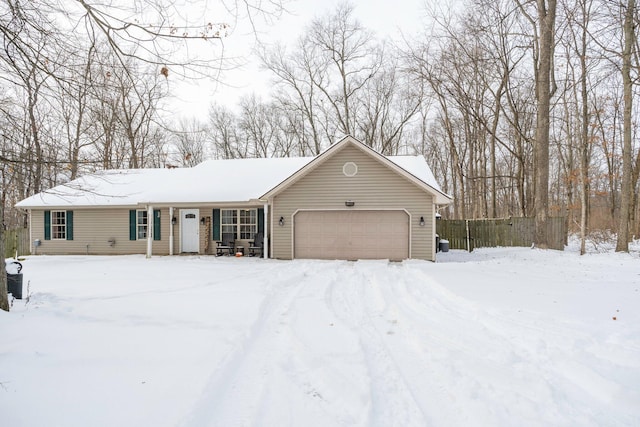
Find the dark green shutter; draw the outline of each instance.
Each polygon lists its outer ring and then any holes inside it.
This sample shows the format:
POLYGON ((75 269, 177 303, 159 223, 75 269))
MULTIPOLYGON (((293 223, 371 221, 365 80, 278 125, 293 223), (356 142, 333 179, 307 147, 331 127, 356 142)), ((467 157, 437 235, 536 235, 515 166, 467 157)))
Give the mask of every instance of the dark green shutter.
POLYGON ((156 240, 161 240, 161 220, 160 222, 161 215, 161 211, 159 210, 154 210, 153 213, 153 239, 156 240))
POLYGON ((257 232, 259 233, 263 233, 264 235, 264 210, 263 208, 259 208, 258 210, 257 208, 257 232))
POLYGON ((73 240, 73 211, 68 210, 70 211, 66 211, 66 240, 73 240))
POLYGON ((49 210, 45 210, 44 213, 44 239, 47 240, 51 240, 51 213, 49 210))
POLYGON ((129 239, 132 240, 137 240, 137 217, 136 210, 129 210, 129 230, 130 234, 129 239))
POLYGON ((213 231, 212 240, 217 241, 221 240, 220 235, 220 226, 221 216, 220 209, 213 209, 213 228, 212 226, 213 231))

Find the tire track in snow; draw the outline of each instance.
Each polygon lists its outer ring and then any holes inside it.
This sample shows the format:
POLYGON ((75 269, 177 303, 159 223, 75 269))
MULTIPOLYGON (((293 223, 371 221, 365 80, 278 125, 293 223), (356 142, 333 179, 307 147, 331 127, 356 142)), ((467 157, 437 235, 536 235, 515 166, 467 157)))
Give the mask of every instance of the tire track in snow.
POLYGON ((465 330, 457 327, 458 323, 447 321, 451 309, 440 301, 436 292, 430 300, 429 308, 417 307, 413 296, 408 293, 404 277, 406 273, 404 264, 380 264, 361 262, 357 267, 368 284, 362 298, 372 324, 385 345, 388 354, 411 396, 412 402, 405 402, 419 409, 422 418, 416 417, 408 421, 414 425, 455 425, 462 421, 472 424, 478 420, 471 417, 466 417, 468 400, 460 399, 459 391, 451 383, 451 378, 456 378, 456 372, 448 367, 451 360, 455 359, 467 349, 453 336, 452 331, 465 330))
POLYGON ((375 274, 367 271, 369 266, 387 265, 380 262, 360 262, 345 266, 339 272, 340 281, 332 282, 327 289, 327 304, 338 318, 356 332, 360 338, 360 346, 365 358, 370 380, 370 398, 369 419, 366 425, 381 426, 422 426, 427 424, 427 420, 410 382, 395 358, 391 349, 387 332, 380 327, 378 320, 382 313, 378 303, 372 300, 372 287, 376 286, 373 278, 375 274))
POLYGON ((473 349, 480 326, 477 322, 480 316, 474 306, 461 299, 453 303, 447 300, 448 295, 439 287, 425 282, 424 294, 417 297, 409 291, 410 287, 406 280, 406 265, 397 265, 380 271, 371 277, 372 287, 371 299, 377 303, 380 308, 378 327, 387 329, 390 343, 389 348, 399 367, 407 372, 408 384, 418 405, 430 425, 448 425, 473 424, 479 420, 492 420, 491 415, 483 403, 473 404, 477 400, 475 394, 481 393, 482 385, 480 380, 469 374, 471 364, 477 363, 477 359, 491 350, 481 344, 484 349, 480 354, 473 349))
MULTIPOLYGON (((185 426, 290 425, 385 425, 567 425, 578 422, 582 425, 592 425, 603 416, 592 418, 588 405, 570 407, 578 383, 574 375, 593 372, 591 367, 572 367, 570 363, 557 363, 558 357, 571 361, 571 352, 585 337, 576 325, 576 337, 555 331, 550 322, 535 313, 525 313, 527 320, 504 310, 488 308, 457 295, 415 266, 374 261, 316 263, 298 263, 273 271, 274 277, 265 282, 266 294, 257 317, 246 335, 212 375, 186 422, 185 426), (295 273, 298 267, 308 274, 295 273), (336 345, 350 348, 328 348, 336 345)), ((589 382, 600 382, 599 376, 588 375, 589 382)))
POLYGON ((381 286, 396 307, 393 311, 406 321, 422 326, 403 331, 404 337, 413 344, 414 351, 430 361, 426 366, 438 366, 438 370, 428 374, 450 398, 440 404, 446 411, 438 410, 440 424, 465 423, 481 420, 494 424, 537 425, 541 424, 571 425, 578 420, 584 425, 598 425, 597 411, 592 406, 607 405, 604 395, 614 396, 615 387, 590 368, 571 364, 572 357, 585 345, 581 342, 593 342, 588 331, 576 323, 557 328, 557 320, 538 313, 519 313, 495 309, 484 309, 479 305, 454 294, 419 270, 405 265, 403 278, 424 279, 424 286, 402 280, 390 286, 381 286), (603 390, 592 395, 591 402, 577 407, 567 406, 577 387, 586 390, 603 390), (588 378, 599 387, 583 387, 579 378, 588 378), (462 408, 455 399, 466 403, 462 408))
MULTIPOLYGON (((546 393, 552 404, 552 391, 545 381, 529 389, 524 379, 536 377, 528 371, 520 378, 514 378, 502 367, 520 363, 523 370, 529 369, 524 362, 532 356, 526 348, 521 356, 505 350, 510 331, 505 335, 502 327, 490 328, 494 316, 471 302, 452 294, 439 284, 426 281, 418 294, 411 291, 416 283, 407 283, 405 277, 421 277, 415 274, 407 275, 405 265, 385 265, 368 262, 354 264, 352 276, 341 271, 341 275, 361 285, 357 291, 337 285, 331 289, 334 309, 339 313, 349 313, 343 319, 361 332, 363 348, 374 383, 372 387, 372 420, 383 425, 451 425, 485 420, 489 422, 509 420, 509 404, 501 405, 499 400, 510 401, 516 406, 515 413, 531 413, 532 420, 538 415, 533 411, 540 393, 546 393), (513 381, 522 381, 523 396, 508 396, 513 381), (336 303, 336 298, 343 300, 341 309, 336 303), (492 398, 496 399, 497 405, 491 404, 492 398)), ((548 420, 562 420, 558 408, 551 408, 548 420)))
POLYGON ((534 425, 541 421, 536 408, 540 400, 545 401, 545 418, 552 423, 563 419, 563 411, 554 404, 553 391, 548 381, 540 378, 537 370, 538 364, 530 365, 529 361, 546 357, 543 349, 539 349, 536 342, 533 347, 513 345, 513 337, 523 333, 497 314, 481 308, 476 304, 449 292, 446 288, 404 265, 405 272, 401 277, 424 278, 424 283, 407 282, 405 278, 392 286, 380 287, 386 291, 386 298, 396 306, 395 310, 404 322, 413 323, 414 327, 403 329, 402 335, 413 348, 414 352, 425 360, 425 383, 436 384, 440 392, 436 395, 424 389, 422 394, 439 402, 435 416, 438 424, 472 423, 476 420, 484 420, 490 424, 515 423, 514 417, 525 415, 525 419, 517 418, 520 425, 534 425))
POLYGON ((260 424, 260 414, 263 409, 265 400, 269 400, 269 378, 282 360, 283 347, 278 342, 282 314, 287 312, 291 304, 304 287, 306 276, 316 273, 322 266, 315 266, 311 268, 302 268, 303 273, 299 273, 290 268, 276 274, 265 283, 267 294, 260 307, 258 316, 250 328, 247 335, 227 356, 222 364, 213 372, 204 389, 200 399, 182 425, 186 427, 219 426, 240 426, 260 424))

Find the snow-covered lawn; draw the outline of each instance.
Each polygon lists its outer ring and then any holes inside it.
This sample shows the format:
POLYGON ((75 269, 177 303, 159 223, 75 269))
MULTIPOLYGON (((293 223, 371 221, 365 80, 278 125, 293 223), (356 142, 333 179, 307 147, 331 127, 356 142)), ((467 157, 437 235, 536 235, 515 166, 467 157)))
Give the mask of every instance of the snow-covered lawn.
POLYGON ((101 257, 97 256, 29 257, 24 263, 24 280, 31 293, 29 302, 15 300, 11 313, 0 312, 0 424, 4 426, 596 426, 640 426, 640 263, 637 244, 631 254, 594 253, 581 257, 571 248, 564 252, 511 248, 441 252, 436 263, 413 261, 390 263, 382 261, 284 261, 221 257, 101 257))

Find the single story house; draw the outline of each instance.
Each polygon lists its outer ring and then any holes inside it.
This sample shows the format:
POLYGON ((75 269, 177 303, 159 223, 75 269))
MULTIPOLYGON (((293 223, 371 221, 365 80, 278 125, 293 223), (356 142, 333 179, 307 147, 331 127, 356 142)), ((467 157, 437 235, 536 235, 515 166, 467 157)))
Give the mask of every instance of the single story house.
POLYGON ((400 260, 410 258, 436 260, 435 225, 437 207, 450 204, 452 199, 440 189, 422 156, 384 156, 349 135, 314 158, 290 158, 211 160, 190 168, 119 170, 109 170, 82 177, 20 201, 16 206, 27 210, 30 217, 31 252, 37 254, 130 254, 167 255, 186 253, 214 254, 223 234, 233 233, 237 246, 246 248, 259 232, 264 238, 263 256, 280 259, 308 258, 323 259, 383 259, 400 260))

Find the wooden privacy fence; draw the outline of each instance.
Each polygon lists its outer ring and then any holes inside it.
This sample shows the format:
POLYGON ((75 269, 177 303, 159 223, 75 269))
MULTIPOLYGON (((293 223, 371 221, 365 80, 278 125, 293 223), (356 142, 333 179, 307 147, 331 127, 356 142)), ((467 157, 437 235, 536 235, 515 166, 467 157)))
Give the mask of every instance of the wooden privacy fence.
MULTIPOLYGON (((475 248, 492 247, 531 246, 534 240, 535 226, 534 218, 513 217, 504 219, 456 220, 446 220, 440 219, 436 221, 436 229, 441 239, 448 239, 450 249, 463 249, 471 251, 475 248)), ((549 248, 563 250, 567 240, 567 230, 566 217, 549 217, 547 226, 550 239, 549 248)))
POLYGON ((18 229, 6 230, 4 233, 5 255, 4 253, 5 258, 23 255, 28 255, 30 252, 30 245, 28 228, 20 228, 18 229))

